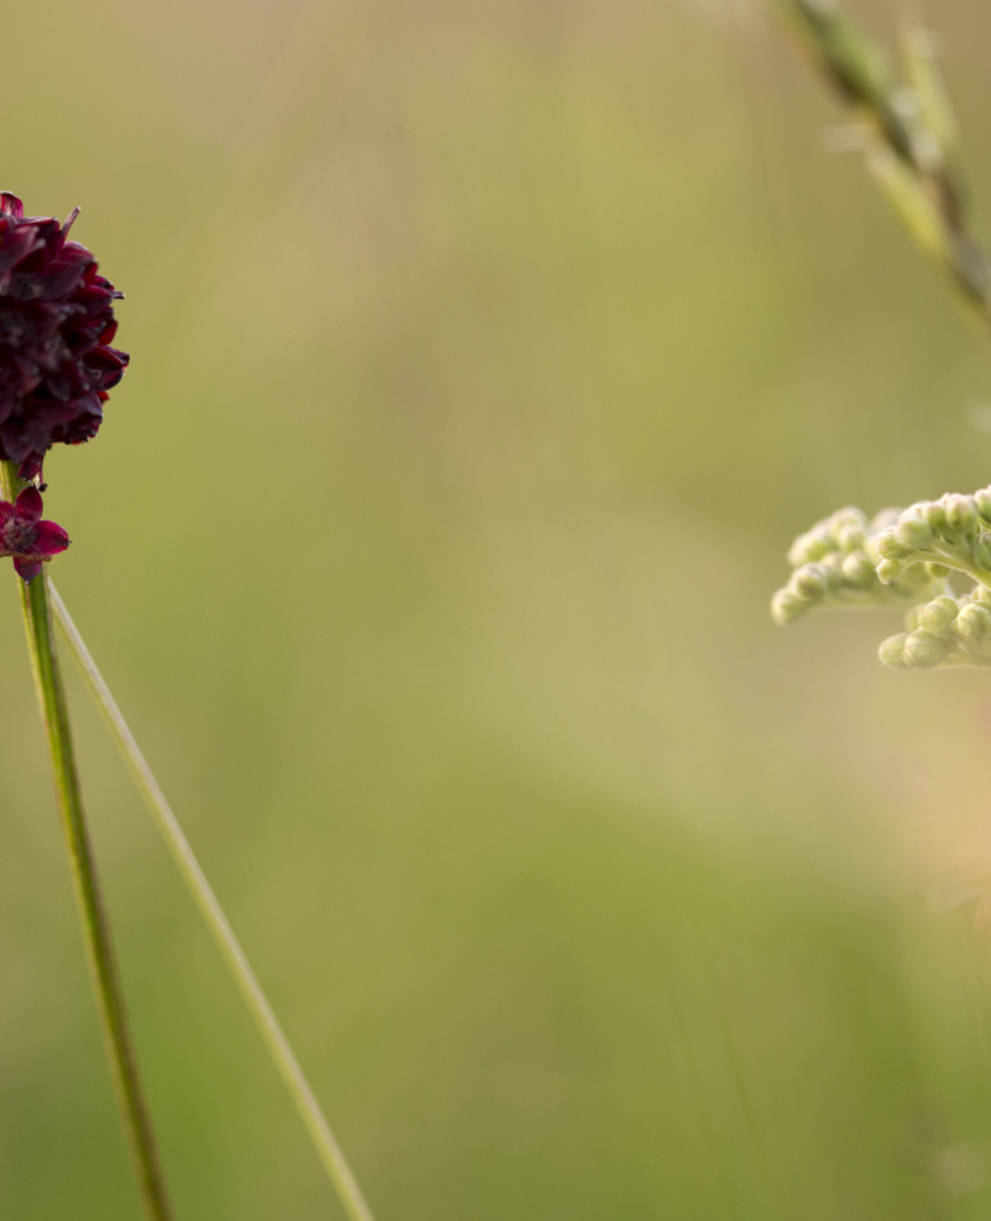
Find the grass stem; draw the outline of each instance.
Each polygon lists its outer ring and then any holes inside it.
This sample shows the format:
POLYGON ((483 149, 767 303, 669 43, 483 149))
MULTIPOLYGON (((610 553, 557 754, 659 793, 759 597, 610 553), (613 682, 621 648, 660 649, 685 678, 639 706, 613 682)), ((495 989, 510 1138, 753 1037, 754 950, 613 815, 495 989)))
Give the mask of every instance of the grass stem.
POLYGON ((235 978, 281 1076, 351 1221, 373 1221, 371 1211, 323 1112, 219 902, 165 796, 59 594, 52 585, 50 592, 54 613, 90 689, 172 855, 235 978))

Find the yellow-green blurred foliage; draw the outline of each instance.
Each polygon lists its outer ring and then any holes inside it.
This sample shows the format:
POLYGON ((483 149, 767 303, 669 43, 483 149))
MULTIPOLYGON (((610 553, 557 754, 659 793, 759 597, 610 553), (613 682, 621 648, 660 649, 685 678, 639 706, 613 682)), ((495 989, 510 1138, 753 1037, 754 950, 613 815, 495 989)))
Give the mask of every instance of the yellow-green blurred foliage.
MULTIPOLYGON (((766 616, 791 535, 841 503, 894 504, 989 482, 991 441, 972 409, 991 395, 989 351, 960 321, 938 272, 917 256, 855 159, 828 154, 823 129, 843 117, 782 28, 757 6, 718 2, 288 0, 57 3, 5 10, 2 180, 36 214, 85 208, 76 231, 126 293, 119 341, 134 357, 95 445, 52 453, 47 509, 75 538, 53 573, 216 885, 382 1221, 753 1221, 981 1218, 991 1209, 991 948, 981 915, 991 896, 991 700, 986 673, 891 674, 873 656, 895 619, 822 616, 783 633, 766 616)), ((145 1075, 180 1221, 292 1221, 342 1215, 220 961, 79 684, 70 683, 85 787, 145 1075)), ((13 574, 0 571, 0 657, 5 678, 0 740, 0 1216, 11 1221, 124 1221, 139 1209, 99 1041, 25 657, 13 574)), ((986 11, 976 0, 945 0, 937 14, 979 194, 991 210, 986 11)), ((890 37, 899 5, 866 2, 855 11, 890 37)))

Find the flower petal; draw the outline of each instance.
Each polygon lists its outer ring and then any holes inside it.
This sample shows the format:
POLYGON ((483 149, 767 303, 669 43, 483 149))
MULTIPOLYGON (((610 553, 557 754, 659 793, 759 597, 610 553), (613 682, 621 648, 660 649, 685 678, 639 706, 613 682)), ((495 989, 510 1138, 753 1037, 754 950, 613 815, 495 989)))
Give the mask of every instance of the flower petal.
POLYGON ((70 540, 66 531, 55 522, 47 520, 38 521, 36 529, 36 537, 31 549, 33 555, 49 557, 60 553, 66 550, 70 544, 70 540))
POLYGON ((43 502, 41 494, 36 487, 32 485, 23 489, 16 500, 14 508, 15 514, 19 521, 36 522, 40 520, 43 509, 43 502))
POLYGON ((23 206, 21 200, 15 195, 10 192, 4 191, 0 191, 0 213, 5 213, 19 219, 23 218, 23 206))
POLYGON ((63 240, 68 233, 70 229, 79 215, 81 210, 79 206, 76 206, 62 225, 62 234, 63 240))
POLYGON ((13 562, 15 570, 20 577, 27 583, 31 581, 41 572, 43 565, 42 561, 33 559, 27 559, 15 557, 13 562))
POLYGON ((45 301, 54 301, 69 295, 79 283, 85 271, 87 263, 77 257, 68 257, 64 256, 52 260, 43 270, 34 273, 34 284, 38 299, 45 301))
POLYGON ((0 241, 0 271, 7 273, 38 248, 39 244, 37 236, 33 230, 27 226, 12 228, 10 222, 3 221, 0 213, 0 227, 2 234, 0 241))
POLYGON ((24 474, 24 467, 28 458, 34 453, 34 443, 32 438, 27 435, 21 419, 10 418, 0 428, 0 442, 3 446, 7 459, 21 464, 18 474, 22 478, 30 477, 24 474))
POLYGON ((18 477, 23 480, 29 480, 41 475, 43 467, 43 453, 33 452, 27 455, 20 463, 18 467, 18 477))

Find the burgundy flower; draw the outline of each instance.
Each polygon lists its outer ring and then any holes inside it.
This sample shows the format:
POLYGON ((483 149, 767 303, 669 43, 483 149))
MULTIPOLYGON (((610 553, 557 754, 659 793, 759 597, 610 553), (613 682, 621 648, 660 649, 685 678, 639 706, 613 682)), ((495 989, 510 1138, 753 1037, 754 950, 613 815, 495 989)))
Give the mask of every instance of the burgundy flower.
POLYGON ((54 522, 40 519, 43 509, 42 496, 35 486, 29 486, 20 493, 15 504, 0 500, 0 557, 12 556, 16 572, 26 582, 30 582, 41 570, 42 564, 67 549, 70 540, 65 530, 54 522))
POLYGON ((83 246, 66 238, 79 209, 63 224, 53 218, 24 218, 21 200, 9 193, 0 191, 0 458, 18 463, 20 478, 29 479, 40 473, 45 453, 56 441, 74 444, 86 441, 98 432, 108 391, 121 379, 129 357, 110 345, 116 330, 112 301, 122 296, 98 271, 94 256, 83 246))

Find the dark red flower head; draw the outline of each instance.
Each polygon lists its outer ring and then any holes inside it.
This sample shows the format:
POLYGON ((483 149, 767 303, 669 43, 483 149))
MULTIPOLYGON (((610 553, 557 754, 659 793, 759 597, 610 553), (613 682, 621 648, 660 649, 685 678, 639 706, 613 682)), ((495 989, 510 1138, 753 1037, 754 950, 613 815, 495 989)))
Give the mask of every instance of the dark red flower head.
POLYGON ((53 218, 24 218, 21 200, 9 193, 0 191, 0 458, 17 463, 22 480, 39 475, 46 452, 56 442, 75 444, 88 440, 98 431, 109 390, 119 381, 130 358, 110 345, 116 330, 112 302, 122 296, 98 271, 94 256, 83 246, 66 238, 78 210, 63 224, 53 218))
POLYGON ((13 557, 15 571, 27 583, 41 571, 42 564, 67 549, 70 540, 65 530, 55 522, 40 519, 43 509, 42 495, 33 485, 22 490, 14 505, 0 499, 0 557, 13 557))

